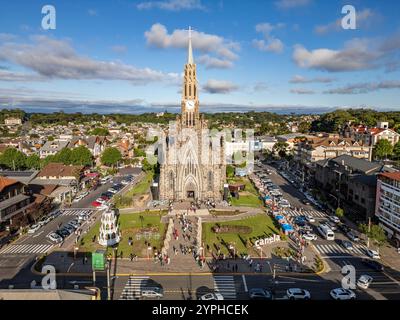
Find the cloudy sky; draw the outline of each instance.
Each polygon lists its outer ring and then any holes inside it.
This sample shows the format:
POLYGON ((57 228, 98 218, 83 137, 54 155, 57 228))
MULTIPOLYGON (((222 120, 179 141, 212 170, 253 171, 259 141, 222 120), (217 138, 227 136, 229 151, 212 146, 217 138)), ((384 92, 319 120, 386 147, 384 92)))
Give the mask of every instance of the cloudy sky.
POLYGON ((177 0, 47 1, 56 7, 56 30, 43 30, 41 26, 43 1, 29 0, 4 0, 1 5, 0 20, 0 108, 23 108, 29 111, 51 112, 56 110, 90 112, 136 112, 165 110, 179 111, 182 72, 187 53, 188 26, 194 27, 193 42, 195 60, 197 64, 201 106, 204 111, 239 111, 252 110, 295 111, 301 109, 318 110, 322 108, 367 106, 379 109, 400 109, 400 24, 397 15, 400 10, 400 2, 396 0, 246 0, 177 0), (341 28, 342 6, 350 3, 357 9, 357 30, 345 30, 341 28))

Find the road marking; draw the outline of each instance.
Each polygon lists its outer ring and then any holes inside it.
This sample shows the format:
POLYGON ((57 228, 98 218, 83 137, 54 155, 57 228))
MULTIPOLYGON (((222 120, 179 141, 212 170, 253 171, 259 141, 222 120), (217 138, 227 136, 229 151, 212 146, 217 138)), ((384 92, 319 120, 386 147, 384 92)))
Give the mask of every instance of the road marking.
POLYGON ((245 277, 244 273, 242 276, 242 278, 244 286, 245 292, 248 292, 248 289, 245 277))
POLYGON ((35 238, 42 234, 44 231, 43 230, 38 233, 32 236, 32 238, 35 238))
POLYGON ((220 293, 225 299, 231 299, 235 300, 236 298, 236 290, 234 278, 233 276, 214 276, 214 289, 215 291, 220 293))

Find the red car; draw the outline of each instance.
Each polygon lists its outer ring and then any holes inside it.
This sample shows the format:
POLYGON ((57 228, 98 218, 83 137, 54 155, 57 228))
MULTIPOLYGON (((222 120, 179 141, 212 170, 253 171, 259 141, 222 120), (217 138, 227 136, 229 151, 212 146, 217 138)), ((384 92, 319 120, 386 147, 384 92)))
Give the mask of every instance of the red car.
POLYGON ((96 201, 95 201, 90 204, 94 207, 100 207, 102 204, 96 201))

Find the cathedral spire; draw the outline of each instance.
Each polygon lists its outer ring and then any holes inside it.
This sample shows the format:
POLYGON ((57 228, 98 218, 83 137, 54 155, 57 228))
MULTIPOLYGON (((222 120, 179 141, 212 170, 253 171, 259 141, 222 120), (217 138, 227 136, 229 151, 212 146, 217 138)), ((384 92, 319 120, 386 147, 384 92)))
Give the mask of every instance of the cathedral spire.
POLYGON ((192 30, 190 26, 189 27, 189 36, 188 53, 188 64, 192 64, 194 63, 193 59, 192 44, 192 30))

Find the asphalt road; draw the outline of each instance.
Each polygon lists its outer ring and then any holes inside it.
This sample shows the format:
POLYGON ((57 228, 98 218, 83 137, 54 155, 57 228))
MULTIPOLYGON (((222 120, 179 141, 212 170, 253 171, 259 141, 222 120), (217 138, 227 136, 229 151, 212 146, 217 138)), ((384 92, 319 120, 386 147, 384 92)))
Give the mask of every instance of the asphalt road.
MULTIPOLYGON (((67 211, 57 217, 42 227, 33 234, 26 234, 15 242, 7 246, 0 249, 0 280, 13 278, 21 269, 32 261, 38 256, 50 251, 54 248, 58 248, 59 245, 51 241, 47 236, 58 229, 59 227, 69 223, 71 221, 77 217, 68 208, 67 211)), ((117 183, 124 179, 121 177, 114 177, 113 181, 100 186, 79 202, 72 204, 70 209, 93 209, 92 217, 99 213, 90 204, 95 200, 104 192, 111 187, 112 187, 113 183, 117 183)), ((75 235, 71 234, 65 241, 65 247, 73 244, 75 235)), ((86 221, 81 227, 81 229, 90 227, 86 221)), ((136 179, 134 180, 133 185, 136 183, 136 179)))

